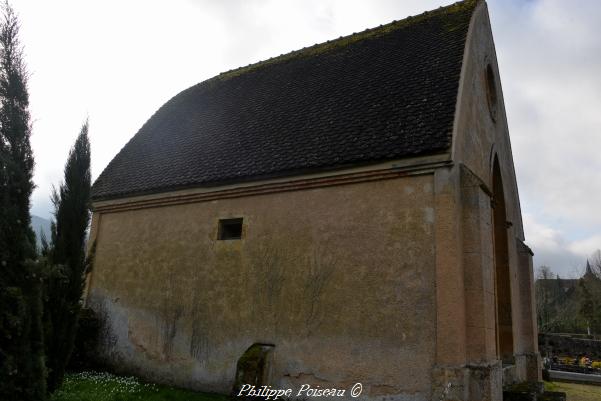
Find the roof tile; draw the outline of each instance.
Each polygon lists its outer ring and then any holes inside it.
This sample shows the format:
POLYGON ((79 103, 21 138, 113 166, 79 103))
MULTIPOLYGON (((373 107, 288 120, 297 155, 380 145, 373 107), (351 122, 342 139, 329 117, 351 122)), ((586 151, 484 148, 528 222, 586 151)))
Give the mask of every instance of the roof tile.
POLYGON ((297 174, 318 170, 333 169, 419 155, 447 152, 451 144, 453 122, 464 48, 471 15, 478 1, 470 0, 431 12, 297 51, 225 73, 187 89, 171 99, 152 116, 109 164, 94 184, 92 194, 94 201, 199 186, 209 186, 297 174))

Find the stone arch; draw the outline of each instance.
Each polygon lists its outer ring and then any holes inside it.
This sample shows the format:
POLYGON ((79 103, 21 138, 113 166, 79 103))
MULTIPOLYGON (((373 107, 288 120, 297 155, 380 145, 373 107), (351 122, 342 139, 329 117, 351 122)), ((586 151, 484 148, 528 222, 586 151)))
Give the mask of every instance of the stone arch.
POLYGON ((509 251, 507 213, 501 170, 498 157, 495 156, 492 168, 492 188, 493 194, 492 205, 493 209, 492 214, 495 275, 496 333, 497 355, 505 363, 512 363, 514 351, 513 325, 511 291, 511 278, 509 260, 509 251))

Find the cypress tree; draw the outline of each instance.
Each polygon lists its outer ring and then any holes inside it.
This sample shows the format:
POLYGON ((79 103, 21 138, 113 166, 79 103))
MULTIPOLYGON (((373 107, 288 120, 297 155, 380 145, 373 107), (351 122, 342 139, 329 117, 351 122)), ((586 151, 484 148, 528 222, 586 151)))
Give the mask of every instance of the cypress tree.
POLYGON ((30 197, 34 187, 32 179, 34 163, 30 142, 31 131, 26 69, 19 40, 19 23, 16 15, 9 4, 5 2, 0 23, 0 308, 0 400, 43 400, 46 394, 45 379, 43 335, 41 321, 42 313, 40 271, 36 261, 35 236, 30 226, 30 197))
POLYGON ((64 181, 52 196, 55 220, 52 222, 50 244, 46 251, 48 260, 51 265, 46 278, 46 301, 44 311, 45 334, 48 376, 48 390, 52 392, 61 386, 68 361, 73 349, 85 280, 85 276, 88 266, 85 251, 87 229, 90 219, 89 207, 91 186, 90 159, 90 146, 88 136, 88 122, 86 121, 83 125, 73 147, 70 151, 64 170, 64 181))

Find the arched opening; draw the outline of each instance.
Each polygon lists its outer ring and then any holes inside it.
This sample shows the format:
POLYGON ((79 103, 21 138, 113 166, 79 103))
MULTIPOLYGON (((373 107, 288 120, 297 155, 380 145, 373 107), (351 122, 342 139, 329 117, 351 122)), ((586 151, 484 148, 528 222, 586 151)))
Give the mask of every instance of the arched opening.
POLYGON ((510 275, 509 262, 506 207, 501 174, 499 163, 496 157, 495 158, 493 169, 493 224, 494 246, 495 277, 496 321, 497 353, 498 357, 505 363, 513 363, 513 337, 510 275))

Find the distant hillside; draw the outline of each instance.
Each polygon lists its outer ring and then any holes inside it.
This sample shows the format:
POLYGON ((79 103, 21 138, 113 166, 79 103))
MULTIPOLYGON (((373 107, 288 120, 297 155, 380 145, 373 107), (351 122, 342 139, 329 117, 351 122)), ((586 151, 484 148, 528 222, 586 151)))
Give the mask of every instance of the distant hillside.
POLYGON ((35 233, 38 246, 41 246, 41 234, 42 232, 45 236, 48 241, 50 238, 50 230, 51 224, 50 220, 45 219, 38 216, 32 215, 31 218, 31 225, 35 233))

